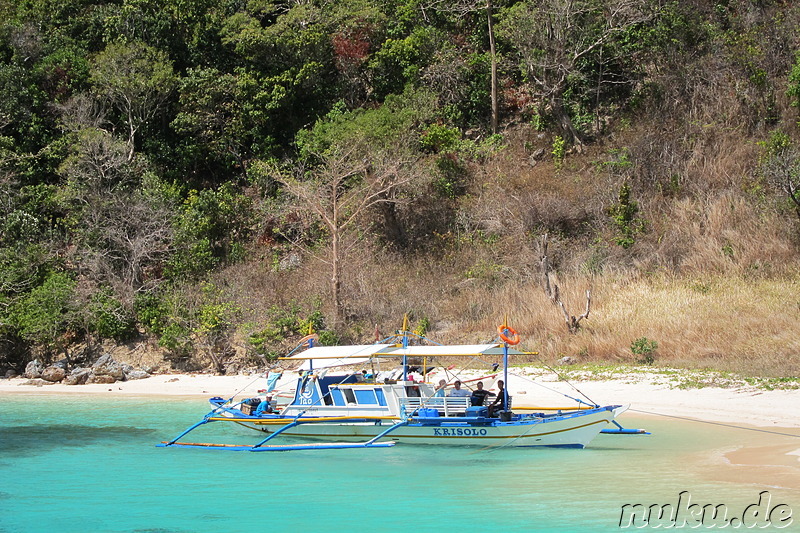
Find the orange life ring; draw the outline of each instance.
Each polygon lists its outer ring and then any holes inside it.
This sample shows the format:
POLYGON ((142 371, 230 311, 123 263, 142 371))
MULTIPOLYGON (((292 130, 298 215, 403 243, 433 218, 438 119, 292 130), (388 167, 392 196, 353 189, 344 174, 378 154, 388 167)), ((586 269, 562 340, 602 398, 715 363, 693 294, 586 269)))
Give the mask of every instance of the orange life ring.
POLYGON ((318 341, 319 337, 317 334, 311 334, 305 336, 299 340, 297 346, 302 346, 309 343, 310 340, 318 341))
POLYGON ((499 325, 498 328, 499 337, 506 343, 510 345, 517 345, 521 341, 519 334, 512 328, 506 325, 499 325))

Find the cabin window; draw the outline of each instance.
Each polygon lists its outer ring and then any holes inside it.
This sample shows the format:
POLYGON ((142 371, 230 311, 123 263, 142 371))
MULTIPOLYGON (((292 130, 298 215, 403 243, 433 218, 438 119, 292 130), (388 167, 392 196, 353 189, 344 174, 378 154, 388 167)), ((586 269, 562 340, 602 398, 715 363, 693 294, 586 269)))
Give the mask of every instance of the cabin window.
POLYGON ((356 399, 354 395, 353 390, 349 388, 342 389, 343 392, 346 400, 347 405, 348 404, 354 404, 356 403, 356 399))
POLYGON ((378 404, 382 406, 386 406, 387 404, 385 396, 383 389, 375 389, 376 397, 377 395, 378 404))
POLYGON ((331 388, 331 396, 333 400, 334 405, 341 406, 347 405, 346 404, 344 397, 341 390, 337 388, 331 388))
POLYGON ((356 389, 355 394, 358 404, 363 405, 374 405, 378 403, 373 389, 356 389))

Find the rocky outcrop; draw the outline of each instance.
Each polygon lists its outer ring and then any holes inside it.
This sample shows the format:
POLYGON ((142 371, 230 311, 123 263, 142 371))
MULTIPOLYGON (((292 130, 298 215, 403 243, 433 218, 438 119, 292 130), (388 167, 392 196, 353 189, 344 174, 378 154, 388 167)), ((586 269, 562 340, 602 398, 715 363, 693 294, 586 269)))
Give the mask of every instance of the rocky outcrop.
POLYGON ((126 373, 126 380, 133 380, 144 379, 150 377, 149 373, 143 370, 132 370, 126 373))
POLYGON ((68 376, 64 380, 64 384, 71 385, 80 385, 85 384, 88 380, 92 373, 91 369, 79 367, 72 370, 68 376))
POLYGON ((38 386, 61 382, 68 385, 80 385, 89 383, 106 384, 114 383, 118 381, 133 380, 148 378, 151 374, 147 370, 137 369, 130 365, 116 361, 109 353, 103 355, 89 368, 77 367, 69 371, 66 358, 47 367, 37 360, 31 361, 26 367, 24 376, 30 380, 27 384, 34 384, 38 386))
POLYGON ((34 359, 27 364, 23 376, 29 379, 37 379, 41 377, 42 373, 46 366, 37 360, 39 359, 34 359))
POLYGON ((41 375, 41 379, 49 382, 56 383, 62 381, 66 376, 66 371, 62 368, 58 366, 48 366, 42 371, 41 375))
POLYGON ((86 383, 90 384, 93 383, 104 384, 108 384, 115 383, 117 380, 113 376, 107 375, 97 375, 93 374, 89 376, 89 377, 86 383))
POLYGON ((125 379, 125 375, 124 366, 116 361, 110 354, 103 354, 92 366, 92 372, 96 377, 103 376, 107 376, 113 378, 113 381, 95 381, 93 382, 106 383, 112 383, 116 381, 120 381, 125 379))

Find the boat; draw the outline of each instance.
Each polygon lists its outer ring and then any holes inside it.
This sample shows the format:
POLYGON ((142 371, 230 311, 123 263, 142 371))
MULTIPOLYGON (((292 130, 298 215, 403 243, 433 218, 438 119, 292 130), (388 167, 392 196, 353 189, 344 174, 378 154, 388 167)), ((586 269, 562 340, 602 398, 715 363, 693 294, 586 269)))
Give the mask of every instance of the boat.
POLYGON ((409 332, 406 326, 393 337, 374 344, 335 346, 315 346, 313 336, 303 340, 303 351, 296 350, 282 359, 283 364, 297 364, 298 376, 293 395, 280 407, 271 396, 241 399, 216 397, 210 399, 212 410, 201 420, 173 439, 157 444, 163 447, 202 447, 216 449, 262 451, 309 449, 382 448, 399 444, 416 444, 481 447, 485 448, 550 446, 584 448, 601 432, 624 433, 643 431, 624 429, 615 419, 629 407, 625 405, 598 405, 575 398, 578 407, 534 410, 513 408, 513 397, 503 388, 503 401, 487 406, 471 396, 441 396, 427 378, 433 361, 445 358, 477 358, 483 362, 502 358, 504 383, 508 383, 508 358, 535 353, 518 351, 519 335, 505 323, 498 328, 499 341, 485 344, 463 345, 441 345, 428 343, 426 338, 409 332), (211 422, 233 423, 268 435, 255 444, 239 445, 185 442, 181 440, 191 431, 211 422), (401 365, 390 372, 380 372, 380 367, 391 361, 401 365), (413 369, 420 373, 420 380, 414 379, 413 369))

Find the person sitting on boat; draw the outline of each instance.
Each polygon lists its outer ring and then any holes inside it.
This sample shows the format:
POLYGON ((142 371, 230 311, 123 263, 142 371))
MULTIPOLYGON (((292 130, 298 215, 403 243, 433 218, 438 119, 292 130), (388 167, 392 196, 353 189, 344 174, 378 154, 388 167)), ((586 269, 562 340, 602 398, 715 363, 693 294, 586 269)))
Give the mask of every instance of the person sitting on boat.
POLYGON ((265 413, 272 413, 273 411, 271 403, 272 397, 267 395, 264 400, 260 402, 253 414, 256 416, 259 416, 265 413))
POLYGON ((457 379, 454 383, 454 387, 447 396, 452 397, 470 397, 471 395, 470 391, 461 388, 461 381, 457 379))
POLYGON ((438 384, 433 395, 435 397, 443 397, 445 396, 446 382, 444 379, 441 379, 438 384))
POLYGON ((488 407, 488 414, 491 418, 496 413, 500 411, 505 411, 507 406, 506 401, 506 395, 507 393, 504 388, 504 381, 499 379, 498 384, 499 390, 496 397, 492 403, 488 407))
POLYGON ((476 386, 476 389, 472 392, 471 397, 471 406, 480 406, 484 405, 485 400, 487 396, 494 396, 494 393, 484 389, 483 382, 479 381, 476 386))

